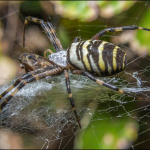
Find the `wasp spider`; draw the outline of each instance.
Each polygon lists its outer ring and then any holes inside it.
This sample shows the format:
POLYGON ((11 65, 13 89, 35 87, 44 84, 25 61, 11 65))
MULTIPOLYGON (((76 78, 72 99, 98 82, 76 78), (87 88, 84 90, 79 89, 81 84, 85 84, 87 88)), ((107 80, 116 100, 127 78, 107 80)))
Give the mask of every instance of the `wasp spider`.
MULTIPOLYGON (((40 24, 51 43, 55 49, 56 53, 54 53, 48 49, 44 51, 44 57, 33 54, 28 53, 24 53, 19 56, 19 60, 26 72, 26 73, 16 80, 13 85, 12 85, 0 95, 0 111, 16 93, 28 83, 44 78, 51 75, 56 75, 64 72, 66 83, 66 85, 71 105, 75 114, 79 127, 81 128, 75 107, 75 105, 71 91, 69 77, 68 72, 69 68, 73 74, 82 75, 87 77, 92 80, 98 84, 105 86, 113 90, 130 95, 121 89, 120 89, 115 86, 109 84, 95 77, 96 75, 101 77, 113 75, 118 73, 125 69, 127 61, 126 53, 117 46, 111 43, 104 41, 98 39, 102 36, 108 32, 114 32, 126 30, 137 30, 135 29, 150 31, 150 29, 145 28, 132 25, 133 26, 128 26, 112 28, 108 28, 103 30, 99 32, 90 39, 88 40, 81 40, 80 38, 76 37, 73 42, 68 48, 67 51, 64 50, 59 40, 51 23, 49 22, 44 22, 43 20, 33 17, 28 16, 25 19, 23 34, 23 46, 25 46, 25 26, 30 22, 32 22, 40 24), (6 96, 11 90, 17 87, 10 95, 6 96), (50 55, 46 59, 46 53, 50 51, 50 55)), ((136 97, 141 100, 146 100, 140 97, 136 97)))

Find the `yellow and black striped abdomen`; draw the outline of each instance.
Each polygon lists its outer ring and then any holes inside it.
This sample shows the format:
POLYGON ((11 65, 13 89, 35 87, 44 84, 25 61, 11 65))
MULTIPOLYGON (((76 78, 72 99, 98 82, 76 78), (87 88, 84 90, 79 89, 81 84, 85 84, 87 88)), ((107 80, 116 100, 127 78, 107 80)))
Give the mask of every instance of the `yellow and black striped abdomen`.
POLYGON ((67 55, 68 63, 75 69, 81 70, 85 70, 89 72, 98 74, 100 76, 108 76, 113 75, 118 73, 124 69, 127 63, 127 58, 125 52, 121 50, 118 46, 116 46, 113 44, 105 41, 97 40, 86 40, 88 41, 83 41, 72 43, 70 47, 69 47, 67 51, 67 55))

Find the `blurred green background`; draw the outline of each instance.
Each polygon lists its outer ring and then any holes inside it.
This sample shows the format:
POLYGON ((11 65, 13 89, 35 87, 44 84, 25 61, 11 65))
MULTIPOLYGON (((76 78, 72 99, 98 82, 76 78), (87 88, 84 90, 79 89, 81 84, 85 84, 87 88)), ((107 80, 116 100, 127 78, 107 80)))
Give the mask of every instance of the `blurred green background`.
MULTIPOLYGON (((26 47, 23 49, 22 42, 24 20, 26 16, 32 16, 37 17, 46 21, 50 21, 53 25, 64 49, 67 49, 75 37, 79 36, 83 39, 87 40, 101 30, 111 27, 119 27, 123 26, 134 25, 150 28, 150 5, 149 1, 67 1, 0 1, 0 83, 1 87, 9 83, 15 78, 25 73, 20 67, 19 61, 17 59, 20 54, 24 52, 36 53, 37 54, 43 56, 43 51, 48 48, 54 50, 54 49, 39 25, 32 23, 28 25, 25 33, 26 41, 25 40, 26 47)), ((64 138, 55 141, 47 148, 58 149, 66 148, 85 149, 102 149, 149 148, 150 145, 148 141, 150 139, 149 124, 149 118, 148 107, 144 107, 142 103, 137 101, 130 101, 131 103, 116 103, 115 101, 108 103, 99 103, 97 99, 103 99, 102 96, 98 98, 92 95, 88 100, 94 100, 88 106, 90 109, 88 113, 82 115, 81 121, 83 125, 83 129, 72 132, 71 128, 65 129, 66 135, 64 133, 64 138), (122 105, 122 110, 118 107, 117 111, 109 111, 109 108, 116 107, 117 105, 122 105), (143 106, 142 111, 136 111, 143 106), (145 134, 138 134, 144 132, 145 130, 145 134), (65 137, 69 137, 65 141, 65 137), (142 121, 141 117, 145 118, 142 121), (126 109, 128 110, 124 113, 126 109)), ((142 81, 148 81, 140 86, 150 86, 149 81, 149 70, 148 68, 150 63, 149 59, 150 43, 150 32, 139 30, 141 31, 131 31, 115 33, 110 33, 102 37, 101 40, 109 41, 119 46, 126 51, 129 63, 138 58, 136 62, 129 65, 126 70, 127 73, 124 72, 120 74, 124 80, 120 81, 128 80, 124 87, 128 86, 128 83, 136 82, 135 78, 132 78, 129 74, 138 71, 142 81)), ((37 138, 35 133, 26 134, 22 139, 19 132, 13 132, 15 129, 9 130, 9 126, 1 124, 1 136, 7 135, 12 138, 16 138, 15 142, 10 142, 8 136, 8 140, 7 144, 12 148, 42 148, 39 141, 35 142, 37 138), (28 136, 32 137, 33 141, 28 141, 28 136)), ((110 89, 105 95, 105 99, 117 99, 110 89)), ((116 85, 123 87, 123 83, 116 83, 116 85)), ((125 102, 132 99, 127 97, 124 100, 125 102)), ((6 148, 3 144, 0 147, 6 148)), ((98 88, 94 90, 98 92, 98 88)), ((87 92, 83 91, 83 95, 87 92)), ((148 97, 148 93, 144 96, 148 97)), ((24 134, 22 130, 21 135, 24 134)), ((43 148, 46 148, 45 144, 43 148)), ((0 144, 3 143, 1 140, 0 144)))

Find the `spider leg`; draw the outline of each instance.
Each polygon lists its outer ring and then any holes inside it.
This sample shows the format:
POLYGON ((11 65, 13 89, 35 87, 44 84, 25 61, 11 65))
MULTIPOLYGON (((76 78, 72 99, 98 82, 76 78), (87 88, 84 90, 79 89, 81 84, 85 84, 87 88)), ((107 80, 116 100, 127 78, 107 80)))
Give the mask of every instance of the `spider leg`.
POLYGON ((26 25, 30 22, 32 22, 40 24, 44 31, 47 36, 52 44, 56 51, 57 52, 61 50, 63 50, 62 46, 57 36, 53 27, 51 23, 47 23, 45 22, 41 19, 35 18, 36 17, 27 16, 25 19, 24 27, 23 32, 23 48, 25 45, 25 29, 26 25))
POLYGON ((44 57, 47 58, 46 56, 48 55, 46 55, 48 51, 50 54, 53 53, 55 53, 50 49, 46 49, 44 52, 44 57))
MULTIPOLYGON (((18 85, 17 88, 8 96, 3 100, 0 101, 0 113, 2 109, 14 95, 28 83, 44 78, 44 77, 56 74, 62 72, 63 69, 59 67, 49 70, 49 68, 44 68, 37 70, 36 70, 31 73, 31 72, 28 73, 23 75, 22 78, 24 79, 21 79, 19 83, 17 81, 18 85), (33 72, 34 72, 38 73, 34 75, 33 72)), ((7 94, 6 92, 5 96, 7 94)))
POLYGON ((18 79, 6 90, 0 95, 0 100, 10 91, 17 86, 20 82, 20 78, 18 79))
POLYGON ((77 36, 77 37, 74 38, 73 43, 80 42, 82 39, 81 38, 77 36))
POLYGON ((143 30, 150 31, 150 29, 136 26, 134 25, 130 25, 132 26, 127 26, 112 28, 107 28, 103 30, 102 30, 92 37, 91 40, 96 40, 100 38, 102 36, 108 32, 115 32, 127 30, 134 30, 138 29, 139 30, 143 30))
POLYGON ((19 84, 20 84, 21 81, 35 75, 43 72, 47 70, 48 69, 52 69, 55 67, 53 66, 45 68, 35 70, 27 73, 23 75, 19 78, 7 89, 0 95, 0 100, 10 91, 14 88, 19 84))
POLYGON ((72 95, 70 86, 70 82, 69 77, 68 70, 64 70, 65 77, 67 90, 68 92, 69 97, 71 105, 75 114, 76 118, 77 121, 80 128, 81 130, 81 127, 77 114, 75 107, 75 105, 72 95))
POLYGON ((53 36, 53 39, 59 48, 58 52, 59 51, 64 49, 63 48, 60 41, 57 36, 55 32, 55 30, 53 26, 50 22, 47 22, 47 24, 50 29, 53 36))
POLYGON ((98 84, 102 85, 111 89, 119 92, 123 94, 123 93, 128 95, 132 97, 135 97, 140 100, 150 101, 150 100, 142 98, 142 97, 135 96, 126 92, 121 89, 120 89, 115 86, 105 82, 101 80, 94 77, 93 75, 86 71, 80 70, 73 70, 72 73, 75 74, 86 76, 90 79, 98 84))

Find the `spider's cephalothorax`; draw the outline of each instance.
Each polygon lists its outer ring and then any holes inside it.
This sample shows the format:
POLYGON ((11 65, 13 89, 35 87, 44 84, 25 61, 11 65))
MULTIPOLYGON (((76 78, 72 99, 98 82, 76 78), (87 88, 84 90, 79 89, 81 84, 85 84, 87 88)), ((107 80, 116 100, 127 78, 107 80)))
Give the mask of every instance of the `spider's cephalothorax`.
POLYGON ((60 52, 53 53, 47 57, 49 58, 49 59, 52 63, 64 68, 68 68, 69 67, 67 61, 67 52, 65 51, 58 51, 60 52))
MULTIPOLYGON (((51 23, 49 22, 44 22, 43 20, 30 16, 25 19, 23 35, 23 46, 25 46, 25 26, 30 22, 34 22, 40 24, 55 49, 56 53, 54 53, 48 49, 44 51, 44 57, 33 54, 28 53, 24 53, 19 56, 19 61, 21 62, 21 66, 25 69, 26 73, 16 80, 13 85, 12 85, 0 95, 0 111, 16 93, 28 83, 41 79, 47 76, 53 75, 58 75, 64 72, 66 81, 66 85, 71 105, 73 109, 78 123, 80 128, 81 128, 75 107, 75 104, 71 93, 68 69, 70 69, 72 73, 85 76, 99 84, 107 87, 118 92, 127 94, 131 96, 132 95, 122 90, 99 79, 95 78, 95 75, 100 76, 108 76, 116 74, 120 72, 125 69, 127 62, 127 58, 125 53, 117 46, 111 43, 105 41, 97 40, 102 36, 108 32, 114 32, 126 30, 134 30, 138 29, 143 30, 150 31, 150 29, 134 26, 128 26, 112 28, 108 28, 103 30, 99 32, 95 35, 89 40, 84 41, 77 37, 75 38, 73 42, 65 52, 59 40, 51 23), (17 87, 10 95, 6 96, 11 90, 17 87), (46 53, 50 51, 49 59, 46 58, 46 53)), ((150 101, 139 97, 135 97, 141 100, 145 100, 150 101)))

